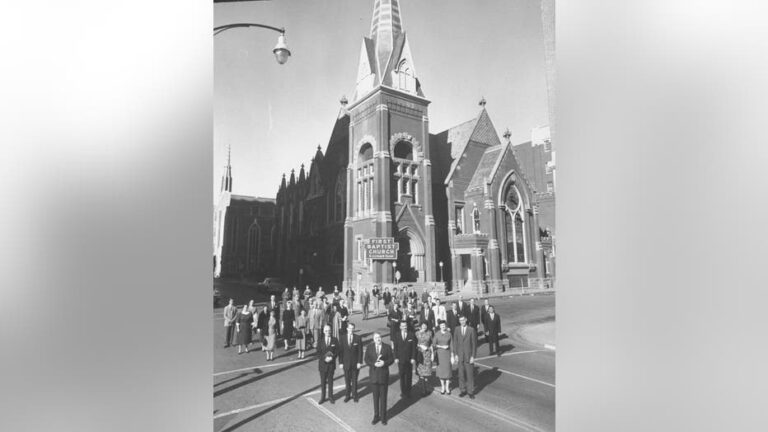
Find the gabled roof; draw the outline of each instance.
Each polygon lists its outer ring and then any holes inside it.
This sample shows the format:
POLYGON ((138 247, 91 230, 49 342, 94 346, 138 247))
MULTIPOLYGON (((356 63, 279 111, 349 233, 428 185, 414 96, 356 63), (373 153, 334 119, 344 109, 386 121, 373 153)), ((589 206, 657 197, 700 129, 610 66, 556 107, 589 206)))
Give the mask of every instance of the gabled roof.
POLYGON ((504 153, 502 145, 497 145, 487 149, 477 167, 467 189, 469 191, 478 188, 482 189, 484 185, 490 179, 494 169, 498 167, 500 160, 504 153))
POLYGON ((448 144, 451 145, 451 156, 453 159, 449 172, 445 180, 445 185, 450 182, 456 169, 470 141, 474 142, 481 145, 490 146, 500 145, 500 142, 494 127, 484 107, 475 119, 460 124, 448 130, 448 144))
POLYGON ((230 202, 234 202, 236 201, 240 202, 255 203, 271 203, 273 204, 277 201, 273 198, 255 197, 251 196, 239 195, 232 194, 230 197, 230 202))

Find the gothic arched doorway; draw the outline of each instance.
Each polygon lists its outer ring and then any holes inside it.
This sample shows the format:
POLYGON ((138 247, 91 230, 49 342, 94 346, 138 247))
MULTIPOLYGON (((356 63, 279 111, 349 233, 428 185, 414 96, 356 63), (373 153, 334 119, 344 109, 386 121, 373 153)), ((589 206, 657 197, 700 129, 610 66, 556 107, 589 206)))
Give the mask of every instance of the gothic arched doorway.
POLYGON ((418 235, 407 227, 400 230, 396 239, 399 246, 397 264, 397 269, 400 273, 400 282, 424 282, 425 253, 424 244, 418 235))

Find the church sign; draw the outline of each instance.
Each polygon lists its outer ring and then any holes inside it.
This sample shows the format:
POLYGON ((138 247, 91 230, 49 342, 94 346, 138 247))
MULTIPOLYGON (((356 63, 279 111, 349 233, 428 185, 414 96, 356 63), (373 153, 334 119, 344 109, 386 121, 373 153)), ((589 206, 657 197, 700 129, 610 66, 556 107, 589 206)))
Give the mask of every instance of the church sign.
POLYGON ((393 237, 381 237, 377 238, 372 238, 367 241, 364 248, 366 249, 368 258, 375 260, 396 260, 399 246, 395 241, 393 237))

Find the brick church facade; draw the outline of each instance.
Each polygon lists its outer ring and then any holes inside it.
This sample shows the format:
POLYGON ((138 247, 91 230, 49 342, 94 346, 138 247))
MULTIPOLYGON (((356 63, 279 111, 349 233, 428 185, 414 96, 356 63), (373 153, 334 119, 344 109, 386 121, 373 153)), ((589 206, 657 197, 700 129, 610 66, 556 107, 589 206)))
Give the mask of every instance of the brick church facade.
MULTIPOLYGON (((349 102, 345 98, 324 154, 319 146, 308 171, 302 166, 297 177, 293 170, 287 180, 284 175, 276 197, 275 270, 290 283, 358 288, 403 283, 423 289, 465 291, 480 294, 549 283, 553 277, 554 192, 546 216, 539 213, 540 190, 528 180, 506 132, 502 141, 492 123, 482 99, 477 117, 437 134, 429 133, 429 101, 422 91, 406 33, 402 30, 398 0, 376 0, 370 34, 362 40, 355 93, 349 102), (370 240, 390 238, 397 244, 396 259, 372 259, 365 249, 370 240), (551 219, 551 227, 542 228, 541 219, 551 219)), ((519 147, 527 156, 530 142, 519 147)))

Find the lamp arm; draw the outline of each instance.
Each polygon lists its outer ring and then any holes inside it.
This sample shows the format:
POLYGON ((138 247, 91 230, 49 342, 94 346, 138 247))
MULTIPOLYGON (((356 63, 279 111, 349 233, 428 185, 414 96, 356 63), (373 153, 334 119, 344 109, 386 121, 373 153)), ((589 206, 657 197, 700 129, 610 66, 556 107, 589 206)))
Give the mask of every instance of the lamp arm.
POLYGON ((284 34, 286 29, 282 28, 279 28, 267 25, 252 23, 235 23, 233 24, 229 24, 216 27, 215 26, 213 30, 215 35, 222 32, 233 28, 254 27, 258 27, 267 29, 275 31, 284 34))

